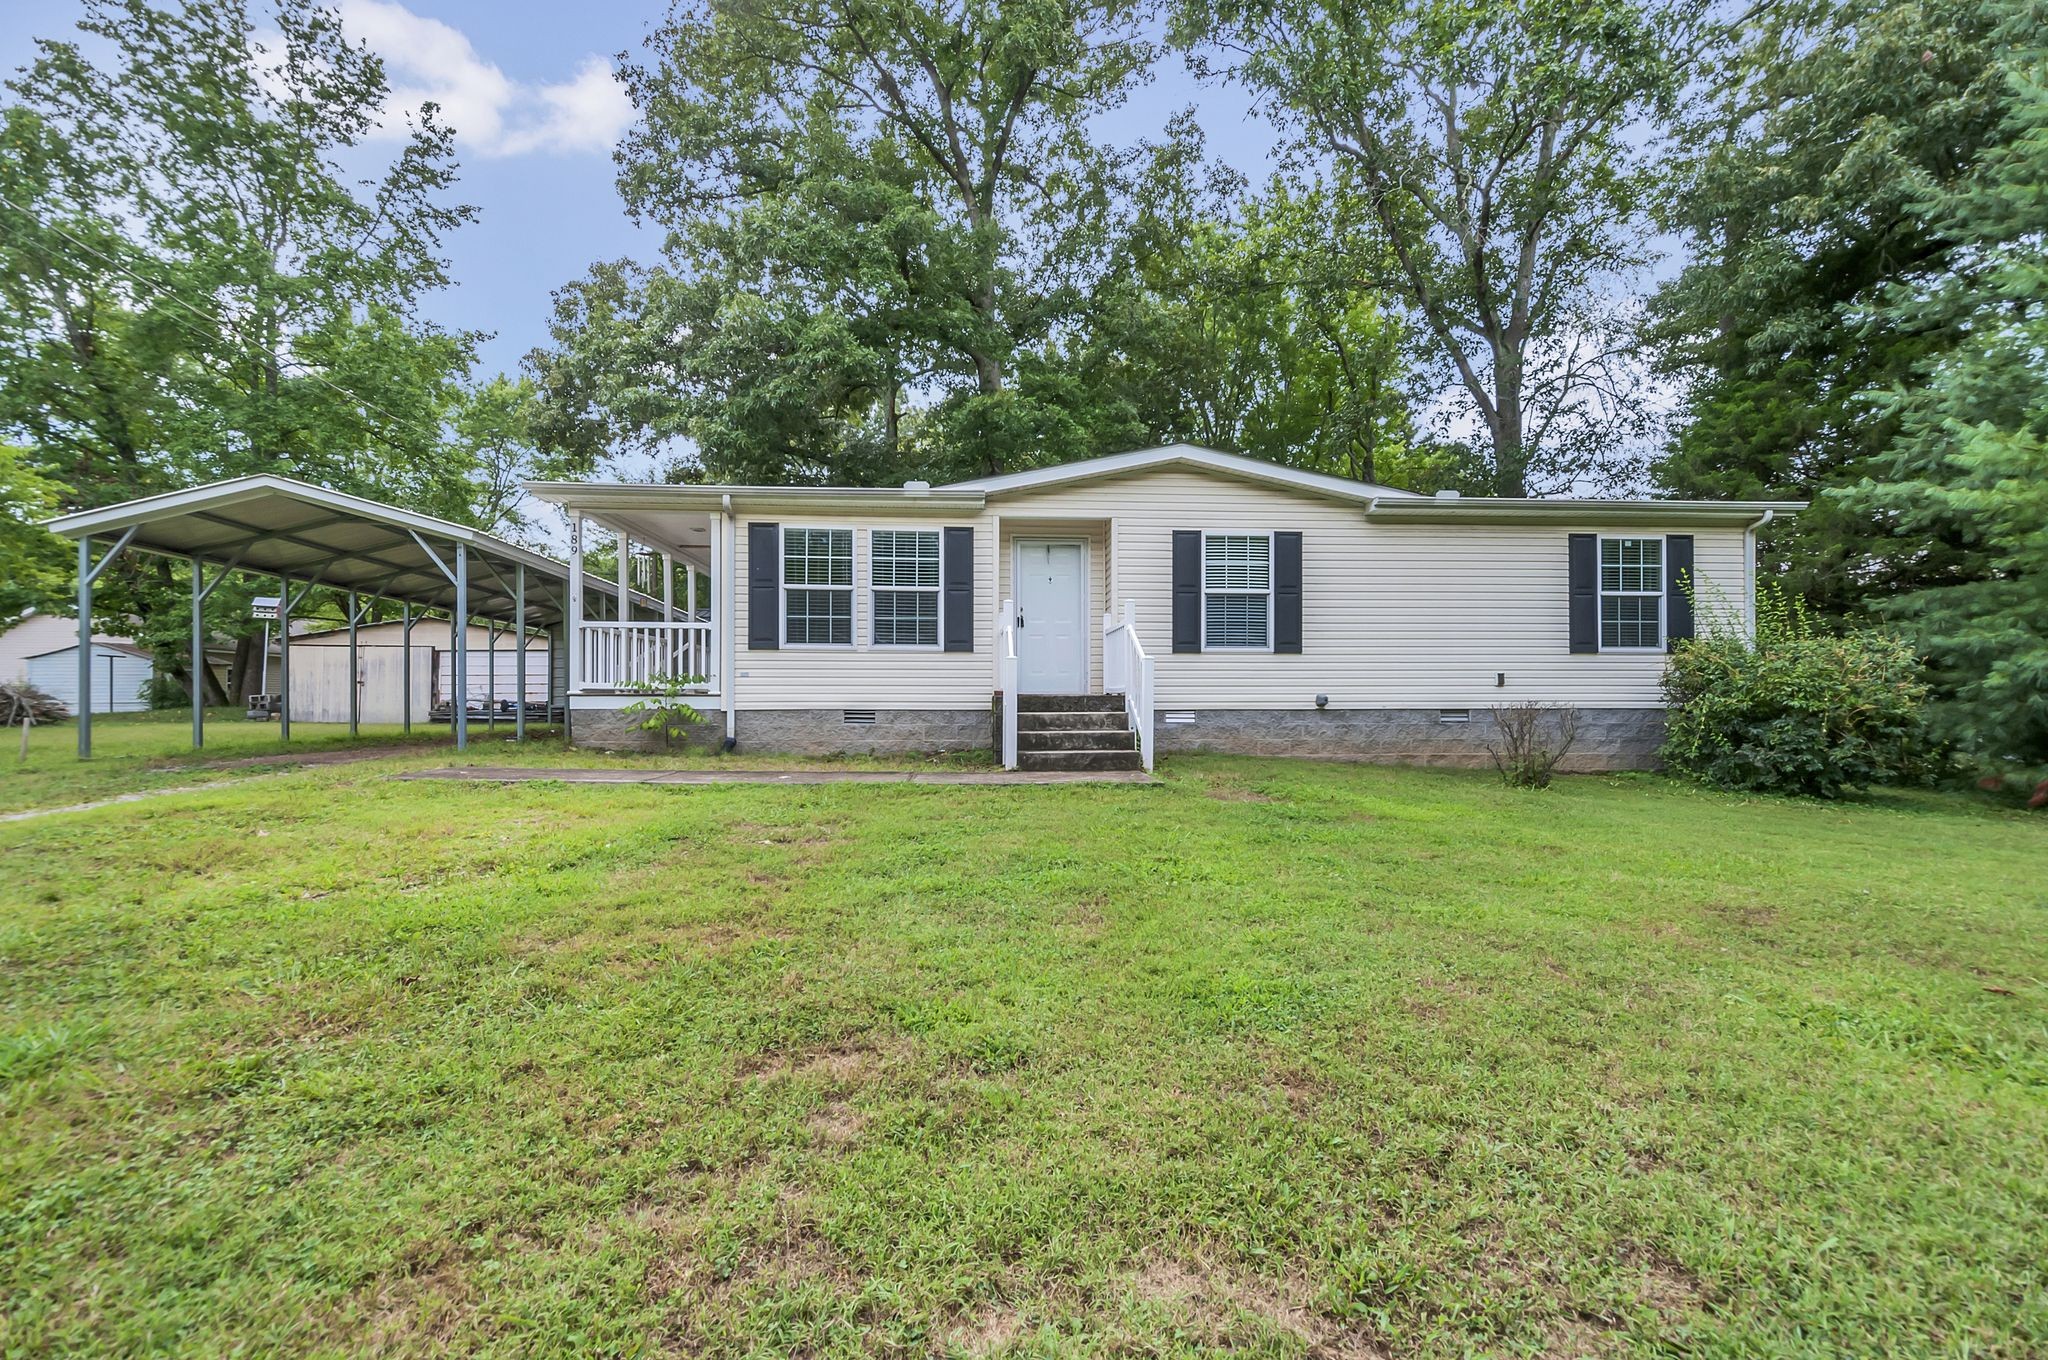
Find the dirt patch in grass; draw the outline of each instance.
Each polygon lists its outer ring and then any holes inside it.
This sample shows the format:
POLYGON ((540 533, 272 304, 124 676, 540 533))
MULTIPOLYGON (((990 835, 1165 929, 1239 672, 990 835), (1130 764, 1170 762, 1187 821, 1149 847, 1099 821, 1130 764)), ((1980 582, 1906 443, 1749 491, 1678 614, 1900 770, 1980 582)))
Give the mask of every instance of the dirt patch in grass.
POLYGON ((795 1079, 822 1084, 831 1089, 844 1089, 869 1074, 882 1063, 885 1055, 881 1047, 864 1043, 843 1043, 793 1053, 769 1052, 742 1059, 736 1070, 736 1076, 741 1082, 755 1081, 768 1082, 795 1079))
POLYGON ((1609 1329, 1597 1320, 1581 1316, 1575 1316, 1553 1321, 1546 1329, 1542 1354, 1545 1360, 1584 1360, 1588 1357, 1599 1357, 1614 1353, 1617 1343, 1609 1329))
POLYGON ((1286 800, 1244 784, 1228 781, 1211 781, 1206 790, 1206 796, 1219 801, 1253 803, 1278 803, 1286 800))
POLYGON ((777 825, 743 821, 733 823, 729 829, 729 839, 733 844, 778 847, 814 848, 830 844, 843 838, 843 829, 835 822, 818 822, 795 825, 777 825))
POLYGON ((1707 1291, 1702 1282, 1685 1266, 1662 1253, 1651 1252, 1642 1261, 1643 1283, 1640 1297, 1661 1315, 1669 1317, 1697 1311, 1707 1302, 1707 1291))
POLYGON ((1193 1259, 1149 1262, 1132 1280, 1131 1290, 1141 1301, 1174 1311, 1189 1328, 1209 1344, 1226 1347, 1253 1341, 1256 1330, 1277 1331, 1307 1345, 1309 1355, 1322 1360, 1384 1360, 1390 1353, 1361 1329, 1348 1329, 1314 1308, 1313 1292, 1305 1280, 1295 1276, 1277 1283, 1217 1262, 1193 1259))
POLYGON ((369 1284, 356 1298, 367 1319, 365 1333, 372 1353, 444 1349, 475 1310, 479 1296, 462 1253, 438 1242, 421 1241, 408 1245, 399 1268, 369 1284))
POLYGON ((1016 1310, 1007 1304, 994 1303, 944 1329, 937 1338, 942 1344, 942 1353, 983 1357, 998 1354, 1014 1344, 1025 1332, 1024 1320, 1016 1310))
POLYGON ((857 1138, 868 1122, 868 1117, 845 1101, 834 1101, 810 1115, 807 1124, 813 1135, 823 1143, 836 1147, 848 1145, 857 1138))

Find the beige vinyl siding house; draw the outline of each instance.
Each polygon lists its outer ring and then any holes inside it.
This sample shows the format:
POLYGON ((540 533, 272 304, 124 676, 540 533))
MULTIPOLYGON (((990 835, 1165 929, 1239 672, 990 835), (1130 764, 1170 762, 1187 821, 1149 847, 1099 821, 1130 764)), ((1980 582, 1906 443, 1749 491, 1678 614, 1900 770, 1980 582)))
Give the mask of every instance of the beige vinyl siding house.
MULTIPOLYGON (((1664 656, 1699 600, 1703 617, 1746 622, 1753 604, 1755 528, 1796 504, 1423 497, 1182 445, 945 486, 859 489, 537 484, 531 489, 571 512, 578 548, 593 529, 702 571, 707 606, 691 618, 588 620, 574 599, 571 653, 602 686, 570 679, 572 740, 593 745, 630 744, 631 732, 612 715, 642 689, 619 659, 688 642, 705 665, 698 696, 732 747, 799 751, 994 748, 1015 762, 1018 724, 1058 732, 1128 724, 1131 753, 1194 749, 1483 763, 1494 705, 1535 703, 1578 711, 1581 769, 1648 765, 1660 737, 1664 656)), ((1078 750, 1076 737, 1024 741, 1024 745, 1078 750)))

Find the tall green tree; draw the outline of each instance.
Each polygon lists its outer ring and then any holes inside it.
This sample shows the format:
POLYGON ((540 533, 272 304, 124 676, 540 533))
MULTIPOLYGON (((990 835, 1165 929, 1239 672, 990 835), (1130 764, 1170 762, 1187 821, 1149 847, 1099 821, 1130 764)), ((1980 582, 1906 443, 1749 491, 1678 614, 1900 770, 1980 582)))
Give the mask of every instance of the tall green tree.
POLYGON ((1117 158, 1098 145, 1089 122, 1121 102, 1152 59, 1139 8, 1128 0, 1025 0, 997 5, 916 0, 820 0, 803 4, 684 0, 650 38, 650 58, 623 73, 643 120, 622 145, 620 187, 632 212, 670 230, 661 268, 605 267, 558 299, 555 348, 533 364, 550 402, 567 402, 546 424, 551 439, 606 429, 654 445, 686 438, 718 477, 802 481, 874 480, 880 471, 984 472, 1090 450, 1058 374, 1020 372, 1020 357, 1044 346, 1078 311, 1105 253, 1117 158), (624 372, 598 356, 627 359, 624 372))
POLYGON ((34 471, 21 449, 0 444, 0 628, 5 628, 30 611, 48 612, 61 606, 69 591, 70 575, 64 544, 40 526, 40 520, 57 514, 63 492, 60 486, 34 471))
POLYGON ((1652 472, 1662 489, 1683 496, 1812 499, 1815 507, 1766 533, 1765 563, 1827 616, 1857 616, 1866 604, 1949 578, 1968 546, 1938 524, 1905 539, 1867 505, 1822 494, 1865 476, 1899 432, 1897 410, 1871 408, 1863 394, 1899 385, 1957 342, 1959 331, 1935 323, 1907 325, 1891 309, 1871 310, 1890 289, 1942 274, 1960 246, 1949 221, 1925 207, 1962 183, 1979 153, 1997 141, 2013 95, 1998 61, 1997 7, 1978 0, 1800 0, 1761 9, 1702 82, 1702 101, 1680 129, 1666 223, 1686 240, 1687 266, 1652 300, 1649 333, 1665 369, 1687 393, 1674 436, 1652 472))
POLYGON ((554 476, 564 472, 557 462, 541 454, 535 442, 534 421, 540 400, 532 380, 499 375, 464 392, 451 421, 454 436, 449 471, 472 487, 472 521, 489 532, 516 537, 529 533, 533 526, 526 512, 522 481, 554 476))
POLYGON ((1202 161, 1200 135, 1181 119, 1134 188, 1134 221, 1118 242, 1067 368, 1084 376, 1090 410, 1123 410, 1150 441, 1189 442, 1360 480, 1408 484, 1426 457, 1412 430, 1405 329, 1376 292, 1358 283, 1347 267, 1343 195, 1324 185, 1297 192, 1277 178, 1258 198, 1247 198, 1243 178, 1202 161))
POLYGON ((1617 447, 1642 434, 1645 420, 1627 364, 1630 345, 1615 320, 1616 287, 1646 258, 1642 225, 1652 178, 1635 130, 1671 107, 1700 20, 1698 0, 1656 5, 1617 0, 1434 0, 1359 5, 1347 0, 1181 0, 1176 27, 1203 69, 1240 79, 1262 94, 1292 140, 1297 159, 1331 163, 1357 195, 1370 229, 1352 256, 1357 274, 1401 301, 1425 347, 1481 432, 1492 492, 1506 497, 1564 489, 1599 474, 1617 447))
POLYGON ((1876 400, 1893 441, 1866 463, 1867 475, 1829 498, 1902 542, 1943 546, 1915 589, 1879 603, 1881 613, 1911 628, 1939 684, 1936 712, 1948 738, 1989 772, 2048 781, 2048 41, 2048 7, 2034 0, 1997 3, 1996 62, 2010 89, 2010 109, 1992 145, 1954 185, 1931 188, 1913 205, 1933 232, 1956 245, 1940 273, 1894 286, 1861 322, 1865 329, 1902 336, 1933 335, 1953 339, 1876 400))
MULTIPOLYGON (((425 105, 383 172, 361 178, 362 145, 390 95, 380 60, 344 35, 335 14, 308 0, 276 0, 258 16, 241 0, 160 9, 142 0, 91 0, 79 25, 84 41, 40 40, 38 59, 8 83, 0 182, 0 430, 26 446, 32 467, 66 487, 67 508, 102 504, 171 485, 260 471, 281 472, 466 518, 470 491, 441 458, 441 420, 474 347, 470 336, 446 334, 419 319, 417 302, 447 281, 439 242, 473 210, 446 200, 455 173, 449 133, 425 105)), ((130 618, 182 621, 184 585, 169 562, 140 557, 120 563, 98 596, 116 630, 130 618)), ((164 637, 160 666, 182 677, 184 649, 164 637)), ((235 594, 219 596, 220 625, 234 629, 235 594)))

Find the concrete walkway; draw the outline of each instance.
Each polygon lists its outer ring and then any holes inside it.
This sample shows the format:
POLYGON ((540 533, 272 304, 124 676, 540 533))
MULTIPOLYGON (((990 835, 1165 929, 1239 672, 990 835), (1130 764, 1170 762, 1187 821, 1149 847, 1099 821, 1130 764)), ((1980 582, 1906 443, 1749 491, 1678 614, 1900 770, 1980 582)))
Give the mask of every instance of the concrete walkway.
POLYGON ((788 770, 784 771, 712 770, 646 770, 630 769, 467 766, 408 771, 389 776, 398 780, 448 780, 511 783, 537 781, 602 784, 708 785, 713 784, 765 784, 906 783, 926 785, 988 786, 1087 783, 1151 784, 1158 781, 1143 771, 1089 772, 788 770))

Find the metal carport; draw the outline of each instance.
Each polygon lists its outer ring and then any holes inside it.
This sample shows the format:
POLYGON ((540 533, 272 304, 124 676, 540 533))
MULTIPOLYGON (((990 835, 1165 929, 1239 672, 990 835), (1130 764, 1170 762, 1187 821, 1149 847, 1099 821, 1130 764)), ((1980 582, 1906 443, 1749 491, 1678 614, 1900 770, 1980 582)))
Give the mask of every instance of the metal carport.
MULTIPOLYGON (((77 598, 81 654, 89 665, 93 582, 119 553, 133 549, 188 561, 192 574, 193 746, 204 743, 203 686, 195 681, 204 662, 203 605, 216 586, 233 570, 279 578, 280 684, 280 739, 289 740, 289 622, 291 610, 315 587, 346 593, 352 671, 356 627, 378 599, 401 605, 409 629, 414 611, 439 611, 462 623, 479 618, 506 621, 523 639, 530 628, 565 634, 569 569, 564 563, 473 528, 280 476, 257 474, 57 517, 46 527, 78 542, 77 598), (95 557, 96 540, 111 544, 95 557)), ((457 750, 468 746, 466 627, 453 628, 454 697, 450 717, 457 750)), ((516 737, 525 739, 525 647, 518 654, 516 737)), ((91 754, 91 714, 79 713, 78 754, 91 754)), ((355 734, 359 704, 352 695, 349 727, 355 734)), ((593 580, 587 587, 600 595, 612 588, 593 580)), ((561 655, 566 639, 550 647, 550 658, 561 655)))

